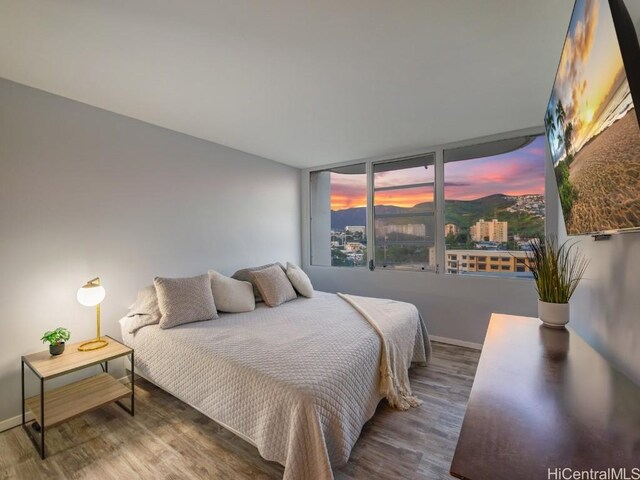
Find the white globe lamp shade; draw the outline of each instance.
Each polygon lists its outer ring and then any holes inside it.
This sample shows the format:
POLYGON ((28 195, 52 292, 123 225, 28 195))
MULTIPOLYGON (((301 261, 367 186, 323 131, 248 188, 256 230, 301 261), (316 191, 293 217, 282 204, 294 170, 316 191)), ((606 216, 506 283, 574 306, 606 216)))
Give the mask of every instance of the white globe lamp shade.
POLYGON ((103 286, 99 285, 93 285, 89 286, 84 286, 77 290, 77 299, 79 303, 85 306, 93 306, 97 305, 101 303, 105 297, 106 292, 103 286))

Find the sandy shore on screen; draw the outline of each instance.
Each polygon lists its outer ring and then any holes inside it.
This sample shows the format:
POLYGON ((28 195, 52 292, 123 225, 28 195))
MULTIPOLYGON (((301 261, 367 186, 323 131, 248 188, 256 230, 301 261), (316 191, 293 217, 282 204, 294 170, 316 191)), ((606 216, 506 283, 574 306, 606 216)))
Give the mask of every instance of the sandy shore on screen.
POLYGON ((622 119, 616 122, 576 153, 574 160, 569 168, 569 178, 575 189, 576 195, 570 219, 567 223, 567 230, 569 234, 640 226, 640 131, 635 112, 632 108, 622 119))

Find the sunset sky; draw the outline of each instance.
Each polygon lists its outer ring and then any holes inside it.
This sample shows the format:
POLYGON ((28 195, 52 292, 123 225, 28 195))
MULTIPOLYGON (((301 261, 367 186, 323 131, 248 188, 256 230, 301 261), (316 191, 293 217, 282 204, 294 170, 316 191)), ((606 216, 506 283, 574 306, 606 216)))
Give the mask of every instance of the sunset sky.
MULTIPOLYGON (((445 199, 470 200, 498 193, 510 195, 537 194, 544 194, 545 150, 545 140, 542 135, 525 147, 516 151, 491 157, 447 163, 445 167, 445 199)), ((331 173, 331 210, 337 210, 366 206, 366 174, 350 175, 331 173)), ((409 189, 381 191, 375 194, 375 205, 393 205, 403 207, 411 207, 419 203, 433 201, 433 189, 429 187, 417 187, 409 189)), ((427 169, 420 167, 376 174, 375 185, 377 187, 433 182, 434 167, 430 165, 427 169)))
MULTIPOLYGON (((576 151, 592 136, 598 132, 598 127, 605 119, 606 110, 613 94, 623 76, 623 64, 607 0, 578 0, 569 28, 549 106, 549 110, 555 110, 558 100, 562 101, 566 114, 565 125, 571 122, 574 130, 574 146, 576 151)), ((564 156, 564 148, 554 135, 550 141, 554 162, 564 156)))
POLYGON ((546 151, 545 136, 539 136, 527 146, 516 151, 495 156, 478 159, 454 162, 445 164, 445 199, 466 200, 471 200, 498 193, 509 195, 544 194, 546 151))

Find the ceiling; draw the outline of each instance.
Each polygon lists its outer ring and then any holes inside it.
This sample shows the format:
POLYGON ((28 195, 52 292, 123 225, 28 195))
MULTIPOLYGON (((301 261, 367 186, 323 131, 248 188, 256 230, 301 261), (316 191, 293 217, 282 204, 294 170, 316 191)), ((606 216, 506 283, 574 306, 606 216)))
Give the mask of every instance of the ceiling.
POLYGON ((173 0, 0 0, 0 76, 5 78, 101 108, 298 167, 314 166, 367 157, 388 155, 459 140, 541 125, 574 0, 173 0))

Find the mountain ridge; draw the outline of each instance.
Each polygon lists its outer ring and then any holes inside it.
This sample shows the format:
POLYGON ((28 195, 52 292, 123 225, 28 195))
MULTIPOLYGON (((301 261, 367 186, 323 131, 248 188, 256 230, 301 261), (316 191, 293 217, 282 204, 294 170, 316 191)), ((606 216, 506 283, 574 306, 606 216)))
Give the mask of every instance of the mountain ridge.
MULTIPOLYGON (((538 194, 526 194, 514 196, 499 193, 472 200, 446 200, 445 205, 445 221, 456 225, 465 232, 472 225, 481 218, 489 219, 496 218, 501 221, 509 221, 511 230, 522 235, 531 235, 539 231, 544 222, 542 217, 523 211, 509 211, 517 207, 518 200, 524 197, 542 196, 538 194)), ((331 211, 331 229, 336 230, 343 230, 348 226, 361 226, 366 225, 366 207, 356 207, 354 208, 331 211)), ((433 210, 433 202, 423 202, 410 207, 401 207, 390 205, 379 205, 375 207, 378 213, 388 214, 395 213, 418 214, 426 209, 433 210)), ((402 222, 407 221, 406 216, 402 222)))

